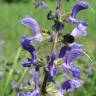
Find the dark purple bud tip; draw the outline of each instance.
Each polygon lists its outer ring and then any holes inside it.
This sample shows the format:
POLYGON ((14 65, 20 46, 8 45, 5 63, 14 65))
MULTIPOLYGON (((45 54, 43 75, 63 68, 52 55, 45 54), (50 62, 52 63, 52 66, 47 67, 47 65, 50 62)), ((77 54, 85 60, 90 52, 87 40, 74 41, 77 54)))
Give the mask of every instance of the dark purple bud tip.
POLYGON ((75 39, 72 35, 68 34, 67 34, 63 36, 63 38, 62 42, 65 43, 72 43, 76 40, 75 39))
POLYGON ((79 1, 73 8, 71 16, 75 18, 76 18, 77 13, 82 10, 87 9, 89 8, 87 7, 89 7, 87 3, 83 1, 79 1))

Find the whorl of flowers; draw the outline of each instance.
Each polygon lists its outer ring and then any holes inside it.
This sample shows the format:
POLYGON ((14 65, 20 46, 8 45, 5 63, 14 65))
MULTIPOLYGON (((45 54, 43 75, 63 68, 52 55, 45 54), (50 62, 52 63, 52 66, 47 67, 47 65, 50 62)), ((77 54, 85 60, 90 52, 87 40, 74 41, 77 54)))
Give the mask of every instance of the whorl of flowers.
MULTIPOLYGON (((86 36, 87 34, 86 30, 88 25, 85 21, 75 19, 79 11, 89 8, 87 3, 83 1, 80 1, 73 7, 71 15, 64 19, 68 20, 67 21, 67 23, 76 24, 76 26, 71 33, 67 34, 66 34, 63 36, 62 36, 58 34, 62 34, 64 29, 64 23, 66 22, 63 22, 64 18, 62 21, 62 15, 59 6, 57 6, 56 11, 54 14, 51 10, 47 15, 47 19, 50 20, 51 20, 55 23, 52 26, 52 33, 48 34, 49 38, 48 39, 47 37, 48 41, 52 42, 52 48, 47 64, 43 64, 42 59, 40 64, 38 51, 37 48, 32 44, 33 42, 42 43, 43 40, 45 40, 42 33, 38 23, 34 18, 30 17, 26 17, 21 20, 21 23, 28 27, 32 29, 32 32, 34 32, 34 36, 26 36, 21 38, 21 42, 22 46, 23 49, 31 54, 31 57, 27 59, 29 60, 23 62, 22 65, 25 67, 31 67, 31 66, 35 69, 33 74, 34 86, 33 90, 27 90, 27 91, 26 95, 23 95, 25 94, 21 92, 20 91, 19 96, 44 96, 42 95, 46 96, 46 94, 50 94, 51 92, 48 93, 48 89, 52 83, 53 83, 57 90, 55 94, 51 96, 63 96, 64 93, 72 91, 76 89, 77 88, 82 87, 80 86, 84 83, 83 82, 81 79, 81 71, 79 67, 75 67, 75 66, 73 63, 73 61, 83 56, 84 56, 85 53, 82 48, 82 44, 80 44, 76 42, 76 38, 79 36, 86 36), (58 82, 57 84, 56 76, 57 76, 62 73, 63 77, 59 79, 62 79, 63 81, 61 86, 58 82), (58 55, 57 51, 57 44, 58 46, 61 41, 63 45, 58 55), (45 76, 40 76, 40 72, 43 67, 44 71, 44 74, 41 74, 45 76), (42 82, 40 82, 39 76, 44 77, 44 78, 42 82), (69 76, 68 72, 69 74, 70 72, 71 76, 69 76)), ((47 57, 43 58, 46 59, 46 58, 47 57)), ((47 54, 46 52, 45 54, 47 54)), ((44 53, 44 50, 43 51, 44 53)))

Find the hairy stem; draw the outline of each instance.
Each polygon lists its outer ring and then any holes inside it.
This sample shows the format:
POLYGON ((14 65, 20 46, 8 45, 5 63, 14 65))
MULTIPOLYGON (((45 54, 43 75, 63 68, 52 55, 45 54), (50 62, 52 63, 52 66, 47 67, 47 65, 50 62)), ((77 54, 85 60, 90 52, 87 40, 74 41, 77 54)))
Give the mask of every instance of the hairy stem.
MULTIPOLYGON (((46 88, 48 79, 50 75, 49 72, 46 71, 45 74, 43 82, 41 89, 41 93, 43 96, 46 92, 46 88)), ((57 44, 58 39, 57 36, 58 38, 58 33, 55 33, 54 36, 54 40, 53 41, 51 54, 51 56, 53 52, 55 52, 57 44)))

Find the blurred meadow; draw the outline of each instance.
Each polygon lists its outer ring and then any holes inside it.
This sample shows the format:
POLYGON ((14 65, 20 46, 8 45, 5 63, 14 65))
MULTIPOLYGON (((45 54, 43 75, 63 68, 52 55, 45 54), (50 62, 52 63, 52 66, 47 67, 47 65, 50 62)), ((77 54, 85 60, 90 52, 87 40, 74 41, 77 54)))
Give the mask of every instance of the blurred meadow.
MULTIPOLYGON (((56 7, 56 0, 51 1, 46 0, 48 5, 48 9, 43 10, 39 8, 34 8, 36 7, 32 4, 31 0, 29 0, 29 2, 10 3, 10 4, 3 2, 3 0, 1 0, 0 3, 0 76, 3 74, 1 74, 2 70, 4 72, 3 75, 4 75, 2 78, 0 77, 0 96, 16 96, 16 90, 13 90, 11 87, 11 82, 14 80, 21 82, 20 81, 26 70, 26 69, 22 67, 21 63, 27 56, 23 54, 26 51, 22 51, 20 40, 21 37, 27 35, 32 35, 32 33, 30 29, 21 24, 20 20, 25 17, 28 16, 33 17, 39 22, 40 28, 44 28, 49 30, 51 31, 52 22, 48 21, 46 17, 47 14, 51 9, 54 13, 54 11, 56 7), (17 70, 19 74, 19 75, 16 74, 17 70)), ((83 87, 82 87, 79 89, 72 92, 73 93, 66 94, 66 96, 96 96, 96 0, 84 0, 89 3, 90 7, 88 10, 80 12, 77 17, 77 18, 82 20, 82 19, 88 22, 88 31, 87 29, 88 35, 85 37, 80 37, 76 40, 79 42, 83 44, 83 48, 86 52, 91 58, 93 62, 91 63, 93 64, 89 64, 88 58, 85 57, 77 61, 76 64, 81 67, 84 72, 83 76, 81 77, 85 80, 84 81, 83 87)), ((71 0, 68 2, 65 0, 64 4, 64 8, 62 9, 62 13, 64 13, 68 11, 71 11, 72 7, 76 2, 76 0, 71 0)), ((74 26, 69 24, 65 24, 64 34, 69 33, 73 30, 74 26)), ((44 51, 41 55, 44 57, 48 51, 44 51)), ((43 47, 42 45, 42 50, 40 50, 40 52, 46 48, 47 48, 47 46, 43 47)), ((49 47, 51 46, 49 45, 48 45, 49 47)))

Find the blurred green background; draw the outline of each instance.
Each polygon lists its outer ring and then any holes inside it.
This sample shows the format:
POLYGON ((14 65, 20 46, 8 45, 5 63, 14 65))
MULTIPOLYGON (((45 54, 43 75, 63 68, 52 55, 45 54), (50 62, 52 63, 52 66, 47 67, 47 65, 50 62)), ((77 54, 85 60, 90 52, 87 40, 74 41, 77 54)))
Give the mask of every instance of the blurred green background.
MULTIPOLYGON (((38 21, 41 28, 45 28, 49 30, 51 30, 52 22, 51 22, 46 19, 46 15, 51 9, 54 13, 57 3, 56 0, 46 0, 48 5, 48 9, 44 10, 43 10, 39 8, 35 8, 35 6, 33 5, 31 0, 0 0, 0 70, 6 72, 4 76, 4 78, 0 79, 0 93, 3 93, 0 96, 15 96, 14 90, 11 95, 10 92, 11 89, 10 86, 10 82, 14 79, 20 79, 20 77, 21 75, 22 76, 24 69, 20 64, 21 64, 21 62, 17 62, 20 54, 19 52, 21 52, 20 46, 21 46, 20 42, 20 38, 23 36, 27 35, 31 35, 32 33, 30 29, 22 25, 21 26, 20 20, 26 16, 31 16, 35 18, 38 21), (15 76, 14 77, 13 70, 16 69, 17 69, 21 71, 21 73, 20 76, 15 76), (6 68, 6 64, 10 63, 9 64, 13 63, 12 64, 12 66, 10 68, 6 68)), ((84 45, 83 47, 84 49, 89 55, 92 59, 93 61, 94 62, 90 65, 87 64, 88 59, 84 58, 82 58, 81 62, 79 59, 78 62, 77 62, 80 67, 84 66, 84 67, 86 71, 85 73, 87 73, 81 78, 84 78, 85 82, 83 87, 71 93, 67 94, 69 96, 96 96, 96 55, 96 0, 86 0, 86 2, 88 2, 90 6, 90 8, 89 9, 85 11, 85 10, 79 13, 77 19, 79 19, 84 20, 88 22, 88 31, 87 29, 88 35, 85 37, 81 37, 76 40, 84 45), (91 67, 92 69, 92 73, 91 73, 88 71, 91 67), (89 77, 87 76, 91 76, 90 79, 91 78, 90 80, 88 79, 89 77), (87 59, 85 60, 83 62, 83 59, 87 59)), ((64 2, 64 8, 62 9, 62 13, 72 10, 73 5, 76 3, 76 0, 70 0, 70 2, 64 2)), ((65 24, 65 27, 64 34, 69 33, 71 32, 74 27, 74 26, 69 24, 65 24)), ((46 53, 41 53, 44 54, 46 53)), ((22 55, 20 56, 23 57, 22 55)))

